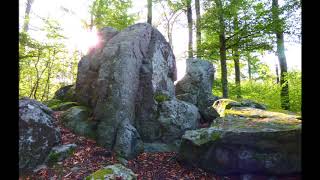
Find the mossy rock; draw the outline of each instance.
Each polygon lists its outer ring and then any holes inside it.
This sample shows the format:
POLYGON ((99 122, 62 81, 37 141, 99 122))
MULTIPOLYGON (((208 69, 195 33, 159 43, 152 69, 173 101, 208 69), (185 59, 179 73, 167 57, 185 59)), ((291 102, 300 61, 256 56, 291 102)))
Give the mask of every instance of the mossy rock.
POLYGON ((52 109, 53 106, 56 106, 64 102, 58 99, 51 99, 47 101, 45 101, 42 103, 48 106, 48 107, 52 109))
POLYGON ((62 87, 55 92, 55 94, 54 99, 58 99, 66 102, 67 101, 76 101, 75 92, 75 85, 68 85, 63 87, 62 87))
POLYGON ((51 109, 55 111, 63 111, 67 110, 72 107, 75 106, 79 106, 79 103, 75 102, 60 102, 62 103, 51 106, 51 109))
POLYGON ((225 111, 228 109, 230 109, 236 107, 247 107, 259 109, 266 110, 266 106, 262 104, 255 102, 251 100, 244 100, 240 101, 240 102, 229 99, 220 99, 216 101, 215 101, 213 105, 213 109, 214 107, 218 113, 223 117, 225 115, 225 111))
POLYGON ((247 173, 253 173, 279 175, 284 175, 301 172, 301 120, 296 119, 294 115, 267 111, 259 109, 244 107, 233 108, 225 110, 225 116, 216 119, 211 127, 188 131, 182 136, 182 140, 179 152, 179 160, 191 165, 205 169, 219 175, 225 175, 247 173))
POLYGON ((170 100, 170 98, 167 94, 161 93, 157 93, 154 95, 154 99, 159 103, 170 100))
POLYGON ((131 170, 127 168, 120 164, 113 164, 115 165, 110 165, 105 167, 105 168, 99 170, 90 175, 85 178, 87 180, 104 180, 106 179, 111 180, 115 180, 121 178, 121 179, 130 180, 135 180, 137 179, 137 175, 131 170))
POLYGON ((219 114, 219 115, 223 117, 224 116, 224 112, 226 108, 229 103, 236 102, 236 101, 229 99, 218 99, 220 100, 216 100, 212 106, 219 114))
POLYGON ((51 151, 48 156, 47 160, 49 164, 53 164, 59 161, 61 161, 71 155, 76 150, 74 149, 78 146, 75 144, 64 144, 66 145, 57 146, 53 147, 51 151))
POLYGON ((75 106, 68 109, 68 110, 63 113, 61 117, 63 125, 70 129, 75 133, 79 135, 88 137, 92 139, 96 139, 96 130, 95 132, 96 126, 96 122, 91 120, 90 119, 91 111, 89 108, 82 106, 75 106))

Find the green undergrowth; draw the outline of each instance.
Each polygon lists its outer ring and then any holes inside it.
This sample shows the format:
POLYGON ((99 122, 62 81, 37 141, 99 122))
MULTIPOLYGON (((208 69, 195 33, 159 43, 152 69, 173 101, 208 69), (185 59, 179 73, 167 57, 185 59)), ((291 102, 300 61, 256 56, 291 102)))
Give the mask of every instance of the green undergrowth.
MULTIPOLYGON (((261 103, 267 106, 267 109, 271 111, 282 112, 286 112, 281 108, 280 95, 281 86, 275 82, 274 79, 268 79, 260 82, 252 80, 251 81, 247 80, 241 81, 241 93, 242 99, 248 99, 261 103)), ((291 72, 288 77, 289 87, 290 111, 297 113, 299 115, 301 115, 301 72, 291 72)), ((222 97, 221 79, 215 80, 212 92, 216 96, 222 97)), ((236 87, 234 83, 228 83, 229 91, 229 99, 240 101, 241 99, 237 98, 236 93, 236 87)))

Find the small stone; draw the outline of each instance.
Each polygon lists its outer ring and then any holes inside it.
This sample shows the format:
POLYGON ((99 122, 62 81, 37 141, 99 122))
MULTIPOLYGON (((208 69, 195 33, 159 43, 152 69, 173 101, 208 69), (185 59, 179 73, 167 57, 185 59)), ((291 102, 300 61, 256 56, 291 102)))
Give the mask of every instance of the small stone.
POLYGON ((70 171, 74 172, 78 172, 81 168, 80 168, 76 166, 70 169, 72 170, 70 171))
POLYGON ((38 166, 32 171, 35 173, 36 173, 41 170, 44 169, 46 169, 48 167, 44 164, 38 166))

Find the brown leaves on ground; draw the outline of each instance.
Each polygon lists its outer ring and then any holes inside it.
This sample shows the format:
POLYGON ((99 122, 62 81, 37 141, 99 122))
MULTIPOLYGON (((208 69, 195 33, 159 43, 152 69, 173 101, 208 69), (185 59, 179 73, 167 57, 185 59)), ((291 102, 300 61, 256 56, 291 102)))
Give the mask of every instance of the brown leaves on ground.
MULTIPOLYGON (((81 136, 77 136, 68 129, 63 127, 59 121, 59 118, 62 112, 54 112, 54 115, 57 125, 61 130, 62 140, 62 144, 66 144, 73 143, 78 144, 73 154, 61 162, 43 169, 26 177, 20 177, 19 180, 49 179, 52 180, 82 180, 87 176, 103 167, 111 164, 118 163, 115 157, 115 154, 108 150, 97 145, 95 141, 86 138, 81 136)), ((180 164, 176 160, 176 153, 172 152, 166 152, 164 153, 143 153, 133 160, 128 161, 127 167, 129 168, 138 175, 138 180, 238 180, 243 179, 239 176, 217 176, 206 172, 198 168, 188 168, 180 164)), ((297 176, 293 177, 287 177, 277 178, 280 180, 299 180, 301 176, 297 176)), ((251 179, 260 180, 267 180, 268 178, 264 176, 255 176, 251 179)))
POLYGON ((217 179, 211 174, 207 173, 202 170, 197 168, 193 169, 188 169, 182 166, 176 161, 175 156, 176 158, 176 153, 172 152, 166 152, 164 153, 144 153, 140 154, 137 158, 128 162, 128 167, 134 171, 138 176, 138 180, 181 180, 179 179, 188 180, 193 180, 197 179, 201 180, 208 180, 217 179))

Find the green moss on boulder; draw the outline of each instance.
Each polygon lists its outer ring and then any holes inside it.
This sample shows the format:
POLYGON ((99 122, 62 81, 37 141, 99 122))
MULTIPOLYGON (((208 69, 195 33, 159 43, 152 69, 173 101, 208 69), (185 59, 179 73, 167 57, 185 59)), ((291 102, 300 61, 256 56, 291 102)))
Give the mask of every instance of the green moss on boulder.
POLYGON ((52 110, 57 111, 63 111, 67 110, 72 107, 75 106, 79 106, 79 103, 75 102, 62 102, 59 104, 57 104, 50 107, 52 110))
POLYGON ((87 180, 104 180, 106 179, 111 180, 115 180, 120 178, 126 180, 135 180, 137 179, 137 175, 130 169, 127 168, 120 164, 113 164, 115 165, 110 165, 105 167, 105 168, 99 170, 90 175, 85 178, 87 180))
POLYGON ((161 93, 157 93, 154 95, 154 99, 159 103, 169 100, 170 100, 170 97, 168 95, 161 93))
POLYGON ((301 120, 297 119, 293 115, 246 107, 233 107, 230 109, 225 110, 225 116, 216 119, 211 127, 194 130, 186 131, 182 138, 181 145, 179 151, 178 159, 192 166, 199 167, 219 175, 225 175, 247 173, 252 173, 280 175, 284 175, 301 172, 301 120))
POLYGON ((89 119, 90 114, 91 116, 91 111, 89 108, 82 106, 74 106, 69 109, 62 114, 61 118, 64 125, 69 128, 75 133, 79 135, 88 137, 94 139, 96 138, 96 133, 95 129, 96 127, 96 122, 89 119))

